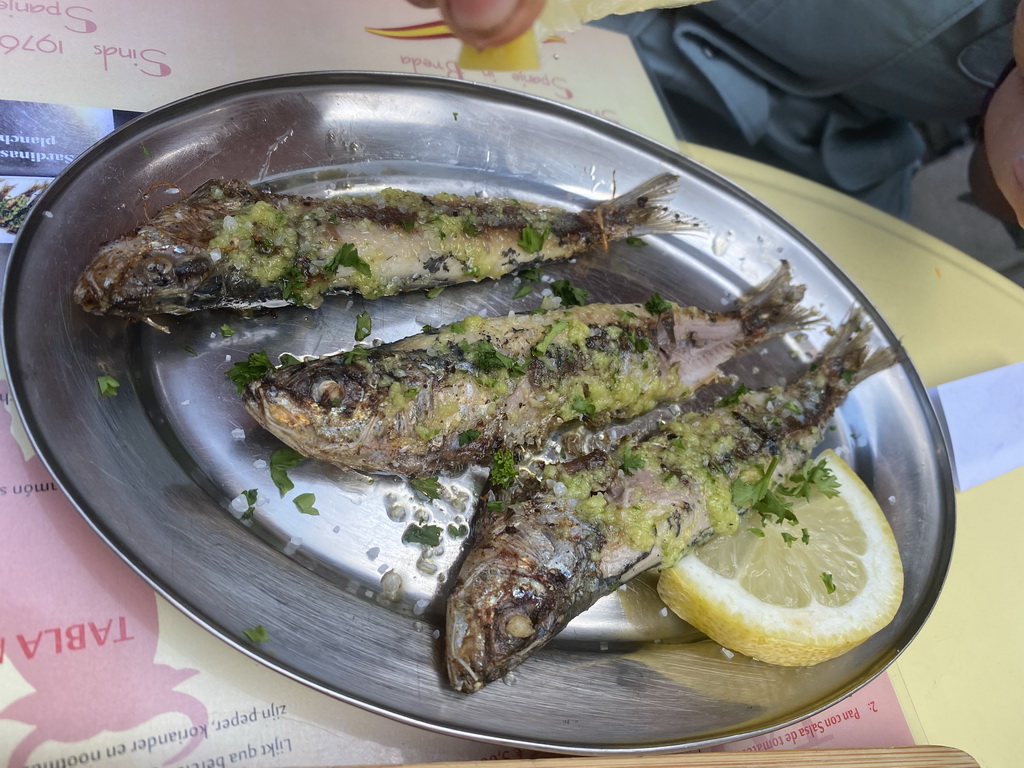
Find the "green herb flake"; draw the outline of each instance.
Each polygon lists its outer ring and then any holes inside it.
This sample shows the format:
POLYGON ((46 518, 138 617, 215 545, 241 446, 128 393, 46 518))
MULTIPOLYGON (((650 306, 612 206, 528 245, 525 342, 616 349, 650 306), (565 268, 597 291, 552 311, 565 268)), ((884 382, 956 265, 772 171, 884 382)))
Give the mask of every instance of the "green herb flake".
POLYGON ((296 496, 293 500, 295 505, 299 511, 303 514, 314 516, 319 516, 319 512, 314 506, 316 500, 314 494, 307 492, 296 496))
POLYGON ((254 514, 258 493, 258 489, 248 489, 242 491, 241 494, 245 500, 248 506, 239 519, 246 520, 251 519, 254 514))
POLYGON ((345 364, 351 364, 357 357, 367 357, 371 351, 365 347, 355 347, 344 354, 344 360, 345 364))
POLYGON ((842 381, 848 386, 852 385, 853 383, 855 372, 850 370, 845 370, 844 368, 840 375, 842 381))
POLYGON ((188 345, 182 346, 182 350, 194 357, 198 357, 197 351, 192 347, 188 345))
POLYGON ((470 429, 459 433, 458 438, 458 443, 461 448, 475 441, 481 434, 479 430, 474 429, 470 429))
POLYGON ((797 537, 792 535, 785 531, 784 530, 781 534, 783 540, 787 546, 792 546, 792 543, 797 540, 797 537))
POLYGON ((463 219, 462 224, 463 233, 470 237, 476 237, 481 233, 474 223, 468 219, 463 219))
POLYGON ((101 397, 113 397, 117 395, 120 385, 117 379, 108 375, 101 375, 96 378, 98 392, 101 397))
POLYGON ((267 629, 262 625, 257 625, 256 627, 244 629, 242 632, 243 636, 250 642, 255 644, 268 642, 270 638, 267 629))
POLYGON ((787 401, 783 407, 796 415, 800 415, 802 412, 800 405, 794 401, 787 401))
POLYGON ((429 547, 435 547, 439 546, 441 540, 442 530, 441 526, 431 525, 420 525, 413 523, 408 526, 403 533, 402 538, 402 543, 413 544, 419 544, 429 547))
POLYGON ((437 477, 428 477, 426 478, 415 478, 410 481, 410 485, 413 489, 429 499, 440 499, 442 489, 437 477))
POLYGON ((445 290, 446 286, 442 285, 440 286, 436 286, 426 291, 426 297, 432 299, 437 297, 445 290))
POLYGON ((763 528, 757 527, 749 527, 748 530, 751 533, 761 538, 764 538, 766 534, 763 528))
POLYGON ((623 452, 621 468, 626 475, 631 476, 637 470, 641 469, 646 465, 646 461, 642 455, 626 446, 623 452))
POLYGON ((467 524, 461 524, 457 525, 450 523, 447 527, 447 532, 450 537, 458 539, 459 538, 463 538, 468 534, 469 530, 467 524))
POLYGON ((747 394, 750 390, 745 384, 741 383, 733 392, 720 398, 716 403, 714 407, 727 407, 737 405, 740 401, 743 395, 747 394))
POLYGON ((288 474, 288 470, 295 467, 306 458, 290 447, 283 447, 273 452, 270 459, 269 468, 272 480, 279 491, 282 498, 295 487, 288 474))
POLYGON ((543 356, 554 339, 566 329, 569 325, 569 319, 563 318, 550 326, 547 326, 545 335, 531 350, 532 357, 539 357, 543 356))
POLYGON ((401 225, 405 231, 412 231, 416 227, 417 221, 415 220, 402 221, 401 225))
POLYGON ((659 315, 671 309, 672 305, 661 297, 659 293, 655 292, 651 296, 644 304, 645 309, 652 315, 659 315))
POLYGON ((480 372, 489 373, 501 370, 507 371, 510 376, 523 376, 527 370, 521 361, 506 355, 497 350, 491 342, 482 339, 470 344, 464 342, 460 347, 467 358, 480 372))
POLYGON ((453 117, 453 120, 457 121, 459 113, 457 111, 453 111, 452 113, 453 117))
POLYGON ((806 528, 801 528, 802 533, 801 540, 803 544, 808 545, 810 540, 810 531, 806 528))
POLYGON ((279 356, 280 366, 282 368, 289 367, 300 363, 301 361, 296 357, 288 353, 283 353, 279 356))
POLYGON ((496 451, 491 462, 490 473, 490 479, 493 484, 499 487, 504 488, 509 487, 517 477, 517 473, 515 465, 515 460, 512 451, 503 449, 496 451))
POLYGON ((224 338, 228 338, 232 337, 235 333, 232 327, 227 324, 222 324, 220 328, 221 336, 224 338))
POLYGON ((780 486, 780 492, 788 496, 799 497, 809 500, 814 492, 819 492, 829 498, 839 495, 840 489, 840 484, 826 463, 825 458, 816 462, 809 460, 800 471, 792 475, 788 479, 791 484, 780 486))
POLYGON ((630 236, 625 239, 626 244, 632 247, 636 247, 640 248, 645 247, 649 244, 640 237, 630 236))
POLYGON ((226 377, 235 383, 236 388, 239 393, 243 392, 248 384, 262 378, 267 374, 275 369, 265 350, 254 353, 250 353, 245 361, 236 363, 225 373, 226 377))
POLYGON ((550 234, 550 226, 546 226, 543 232, 540 232, 532 226, 528 225, 523 228, 516 244, 528 254, 535 254, 541 250, 545 241, 550 234))
POLYGON ((370 316, 367 312, 363 312, 356 316, 356 325, 354 337, 357 342, 362 341, 368 337, 372 331, 372 320, 370 316))
POLYGON ((498 500, 494 500, 486 502, 486 507, 488 511, 497 512, 502 512, 505 508, 505 502, 498 500))
POLYGON ((341 267, 345 267, 353 269, 358 273, 368 277, 372 274, 371 269, 369 264, 359 256, 357 247, 350 243, 344 243, 336 253, 329 263, 325 267, 325 272, 333 274, 341 267))
POLYGON ((836 591, 836 587, 834 583, 832 574, 828 572, 822 572, 820 576, 825 586, 827 594, 832 594, 836 591))
POLYGON ((580 396, 574 399, 571 406, 572 410, 586 417, 592 417, 596 411, 596 406, 592 401, 585 397, 580 396))
POLYGON ((565 280, 554 281, 550 286, 553 294, 561 299, 563 305, 568 306, 583 306, 586 302, 589 292, 585 289, 573 286, 569 281, 565 280))
POLYGON ((147 147, 145 143, 140 143, 140 145, 143 155, 148 158, 152 156, 150 151, 147 147))
POLYGON ((466 328, 465 322, 460 320, 454 322, 449 325, 450 331, 455 334, 465 334, 467 329, 466 328))

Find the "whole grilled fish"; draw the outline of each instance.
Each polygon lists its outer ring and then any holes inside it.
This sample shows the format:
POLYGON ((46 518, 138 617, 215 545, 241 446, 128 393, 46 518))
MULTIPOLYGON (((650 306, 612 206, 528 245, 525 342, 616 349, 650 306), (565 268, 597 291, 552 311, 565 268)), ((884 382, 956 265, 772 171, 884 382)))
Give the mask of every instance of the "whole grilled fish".
POLYGON ((774 477, 786 478, 805 461, 821 438, 821 430, 853 385, 894 362, 895 356, 888 348, 867 356, 867 328, 857 330, 859 319, 846 323, 813 367, 790 386, 738 394, 705 413, 689 413, 666 424, 640 443, 625 443, 611 453, 597 451, 564 464, 547 465, 537 476, 521 475, 506 492, 496 488, 481 498, 465 558, 447 603, 446 667, 453 688, 469 693, 503 676, 552 639, 573 618, 625 582, 650 569, 670 567, 687 552, 713 536, 736 530, 742 510, 733 507, 731 486, 738 478, 754 484, 778 458, 774 477))
POLYGON ((571 258, 595 246, 644 234, 676 232, 697 228, 695 222, 665 208, 661 201, 673 191, 678 177, 666 174, 591 209, 575 212, 509 199, 481 198, 386 189, 374 194, 317 199, 264 192, 243 181, 211 180, 181 201, 167 207, 137 230, 103 246, 77 281, 74 298, 87 311, 143 319, 159 313, 183 314, 202 309, 270 307, 292 304, 318 307, 326 294, 348 292, 370 298, 502 276, 528 266, 571 258))
POLYGON ((634 304, 590 304, 545 312, 483 319, 476 315, 444 328, 373 348, 319 358, 274 370, 243 390, 244 406, 261 425, 301 454, 357 470, 419 476, 459 470, 470 464, 487 464, 498 450, 536 449, 561 425, 583 419, 592 427, 639 416, 662 404, 678 401, 721 374, 720 365, 766 338, 803 328, 818 316, 799 304, 805 289, 791 284, 787 264, 733 311, 717 314, 667 303, 662 307, 634 304))

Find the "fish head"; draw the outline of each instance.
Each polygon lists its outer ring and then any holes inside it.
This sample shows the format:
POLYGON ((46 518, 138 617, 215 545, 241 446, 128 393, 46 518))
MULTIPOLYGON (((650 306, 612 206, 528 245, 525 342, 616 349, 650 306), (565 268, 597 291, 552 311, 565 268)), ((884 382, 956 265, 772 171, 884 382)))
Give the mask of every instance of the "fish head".
POLYGON ((215 262, 205 249, 166 241, 166 239, 146 226, 133 235, 104 245, 94 259, 82 273, 74 289, 74 300, 88 312, 140 318, 159 313, 182 314, 194 310, 194 294, 207 280, 215 262))
POLYGON ((595 571, 592 531, 569 514, 557 513, 534 515, 514 509, 474 526, 475 545, 471 547, 447 602, 446 665, 450 683, 459 692, 470 693, 506 675, 554 637, 577 614, 592 603, 600 589, 595 571))
POLYGON ((242 396, 244 406, 261 426, 302 454, 356 469, 362 469, 359 459, 361 452, 373 449, 372 436, 382 420, 381 395, 373 383, 371 372, 358 363, 345 363, 343 357, 337 356, 280 368, 247 386, 242 396))

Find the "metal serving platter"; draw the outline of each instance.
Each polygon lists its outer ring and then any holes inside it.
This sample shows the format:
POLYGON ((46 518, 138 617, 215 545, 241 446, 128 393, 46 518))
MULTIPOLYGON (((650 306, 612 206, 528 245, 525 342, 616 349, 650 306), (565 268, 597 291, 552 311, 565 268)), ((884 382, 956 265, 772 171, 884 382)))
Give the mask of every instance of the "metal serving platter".
MULTIPOLYGON (((673 206, 704 221, 704 233, 652 237, 645 249, 617 245, 545 272, 589 289, 591 301, 643 301, 652 294, 718 311, 788 260, 807 290, 807 301, 837 322, 858 305, 873 319, 876 346, 899 344, 881 316, 826 256, 776 214, 713 172, 654 142, 590 115, 518 93, 445 79, 370 73, 312 73, 243 82, 196 95, 139 117, 84 153, 41 197, 10 254, 3 305, 4 355, 11 387, 37 450, 69 497, 108 544, 177 607, 240 651, 329 695, 428 729, 489 741, 573 753, 649 751, 702 747, 763 732, 810 715, 857 689, 885 668, 913 639, 937 597, 948 566, 954 530, 954 503, 947 455, 924 389, 908 360, 858 386, 838 415, 830 439, 874 490, 891 521, 906 566, 906 599, 891 626, 848 655, 812 668, 778 668, 726 653, 662 611, 647 580, 605 599, 507 680, 468 697, 449 690, 439 664, 446 579, 453 577, 462 541, 447 534, 437 552, 401 540, 410 521, 461 522, 470 518, 480 473, 441 479, 446 492, 436 503, 416 496, 401 478, 362 476, 309 460, 290 471, 297 489, 281 499, 264 463, 280 443, 254 426, 224 372, 250 352, 322 354, 352 347, 356 314, 369 312, 375 339, 387 341, 474 313, 493 315, 538 307, 544 283, 527 298, 513 300, 517 279, 449 288, 434 299, 421 294, 376 300, 336 297, 317 310, 289 308, 247 317, 220 311, 167 319, 168 335, 146 325, 87 315, 71 301, 71 287, 100 244, 140 225, 149 211, 177 198, 163 183, 188 192, 213 176, 264 182, 275 190, 323 196, 392 187, 518 198, 575 208, 590 204, 668 170, 682 177, 673 206), (230 501, 252 487, 262 499, 252 520, 240 520, 230 501), (109 373, 122 383, 116 398, 98 398, 96 378, 109 373), (299 514, 292 498, 313 491, 320 516, 299 514), (384 595, 381 576, 391 570, 402 578, 400 595, 384 595), (242 632, 260 624, 270 640, 253 646, 242 632)), ((825 334, 818 331, 750 353, 733 369, 754 387, 793 375, 823 343, 825 334)))

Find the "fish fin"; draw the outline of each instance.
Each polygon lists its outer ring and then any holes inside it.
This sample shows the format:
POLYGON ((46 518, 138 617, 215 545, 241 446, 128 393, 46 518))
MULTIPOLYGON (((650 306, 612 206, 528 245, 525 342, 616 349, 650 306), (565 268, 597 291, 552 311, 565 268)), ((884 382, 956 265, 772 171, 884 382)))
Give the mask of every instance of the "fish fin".
POLYGON ((602 240, 616 240, 626 236, 637 236, 647 234, 667 234, 702 229, 704 225, 698 220, 675 211, 665 205, 665 201, 676 192, 679 177, 670 173, 665 173, 648 180, 629 191, 597 205, 592 212, 602 233, 602 240))
POLYGON ((807 287, 793 283, 791 266, 788 261, 783 261, 779 269, 769 278, 749 293, 739 311, 745 333, 752 338, 766 338, 804 329, 824 319, 817 310, 800 305, 807 287))
POLYGON ((865 317, 861 308, 854 308, 834 332, 833 336, 823 350, 821 356, 822 366, 828 366, 837 371, 847 379, 846 386, 851 389, 865 379, 895 364, 899 356, 896 350, 891 347, 880 348, 868 354, 869 337, 874 327, 865 317))

